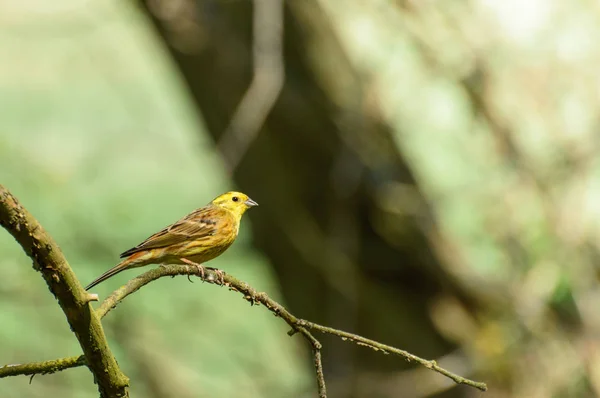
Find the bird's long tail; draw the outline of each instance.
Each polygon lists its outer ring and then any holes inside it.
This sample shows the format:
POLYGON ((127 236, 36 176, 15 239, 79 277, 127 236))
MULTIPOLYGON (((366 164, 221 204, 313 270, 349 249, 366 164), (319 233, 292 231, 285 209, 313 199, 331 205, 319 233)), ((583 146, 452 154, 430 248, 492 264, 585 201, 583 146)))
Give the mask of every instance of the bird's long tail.
POLYGON ((118 264, 114 267, 110 269, 96 279, 84 289, 88 290, 111 277, 127 269, 131 268, 132 262, 133 262, 131 258, 127 258, 118 264))

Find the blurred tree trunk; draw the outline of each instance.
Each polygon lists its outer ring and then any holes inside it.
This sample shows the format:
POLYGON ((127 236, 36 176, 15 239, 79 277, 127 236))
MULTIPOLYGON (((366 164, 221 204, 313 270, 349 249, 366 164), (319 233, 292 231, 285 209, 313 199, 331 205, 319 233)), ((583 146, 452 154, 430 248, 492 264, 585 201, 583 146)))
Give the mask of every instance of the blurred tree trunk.
MULTIPOLYGON (((279 279, 286 302, 292 312, 307 319, 367 336, 429 358, 437 358, 449 353, 454 347, 442 338, 430 320, 430 301, 440 295, 453 295, 468 303, 460 288, 439 264, 432 242, 436 227, 427 204, 392 136, 391 129, 381 121, 376 101, 369 99, 367 83, 353 70, 327 18, 314 0, 286 2, 284 25, 285 86, 271 113, 232 176, 238 187, 260 203, 261 208, 250 215, 256 244, 270 259, 279 279), (401 203, 389 203, 403 191, 401 203)), ((155 0, 142 3, 171 53, 214 140, 218 143, 252 78, 252 1, 167 1, 155 0)), ((396 382, 398 371, 410 366, 398 358, 392 358, 324 336, 318 336, 324 344, 324 363, 331 396, 420 396, 413 386, 396 382)), ((443 396, 460 396, 465 390, 454 388, 443 396)))

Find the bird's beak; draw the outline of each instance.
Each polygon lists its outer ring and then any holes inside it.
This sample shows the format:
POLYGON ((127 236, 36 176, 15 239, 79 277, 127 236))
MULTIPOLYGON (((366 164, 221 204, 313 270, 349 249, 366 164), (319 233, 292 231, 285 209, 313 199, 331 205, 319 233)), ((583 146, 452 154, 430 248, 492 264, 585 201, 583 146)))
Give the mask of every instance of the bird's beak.
POLYGON ((243 203, 245 204, 249 207, 259 206, 258 205, 258 203, 253 200, 249 198, 243 203))

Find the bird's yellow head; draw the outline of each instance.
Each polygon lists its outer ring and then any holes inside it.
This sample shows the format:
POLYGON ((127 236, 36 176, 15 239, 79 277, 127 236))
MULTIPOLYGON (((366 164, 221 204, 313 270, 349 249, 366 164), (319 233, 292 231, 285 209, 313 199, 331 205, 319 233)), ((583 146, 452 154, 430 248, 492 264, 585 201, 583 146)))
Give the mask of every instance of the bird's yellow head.
POLYGON ((223 208, 231 212, 239 219, 245 212, 248 209, 255 206, 258 206, 258 203, 249 198, 246 194, 239 192, 232 191, 223 194, 214 199, 211 203, 216 206, 223 208))

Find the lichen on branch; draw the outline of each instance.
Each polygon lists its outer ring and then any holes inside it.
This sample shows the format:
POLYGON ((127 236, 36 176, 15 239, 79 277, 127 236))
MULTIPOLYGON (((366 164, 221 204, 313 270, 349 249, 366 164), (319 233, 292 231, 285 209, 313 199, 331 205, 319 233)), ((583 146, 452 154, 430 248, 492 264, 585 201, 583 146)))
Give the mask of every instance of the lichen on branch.
POLYGON ((128 397, 129 379, 123 374, 110 350, 99 318, 89 303, 93 299, 83 288, 73 272, 58 245, 39 223, 18 201, 6 188, 0 185, 0 225, 6 229, 22 247, 25 252, 33 261, 33 267, 36 271, 40 272, 64 313, 71 328, 79 342, 85 357, 88 368, 94 375, 101 397, 128 397))

